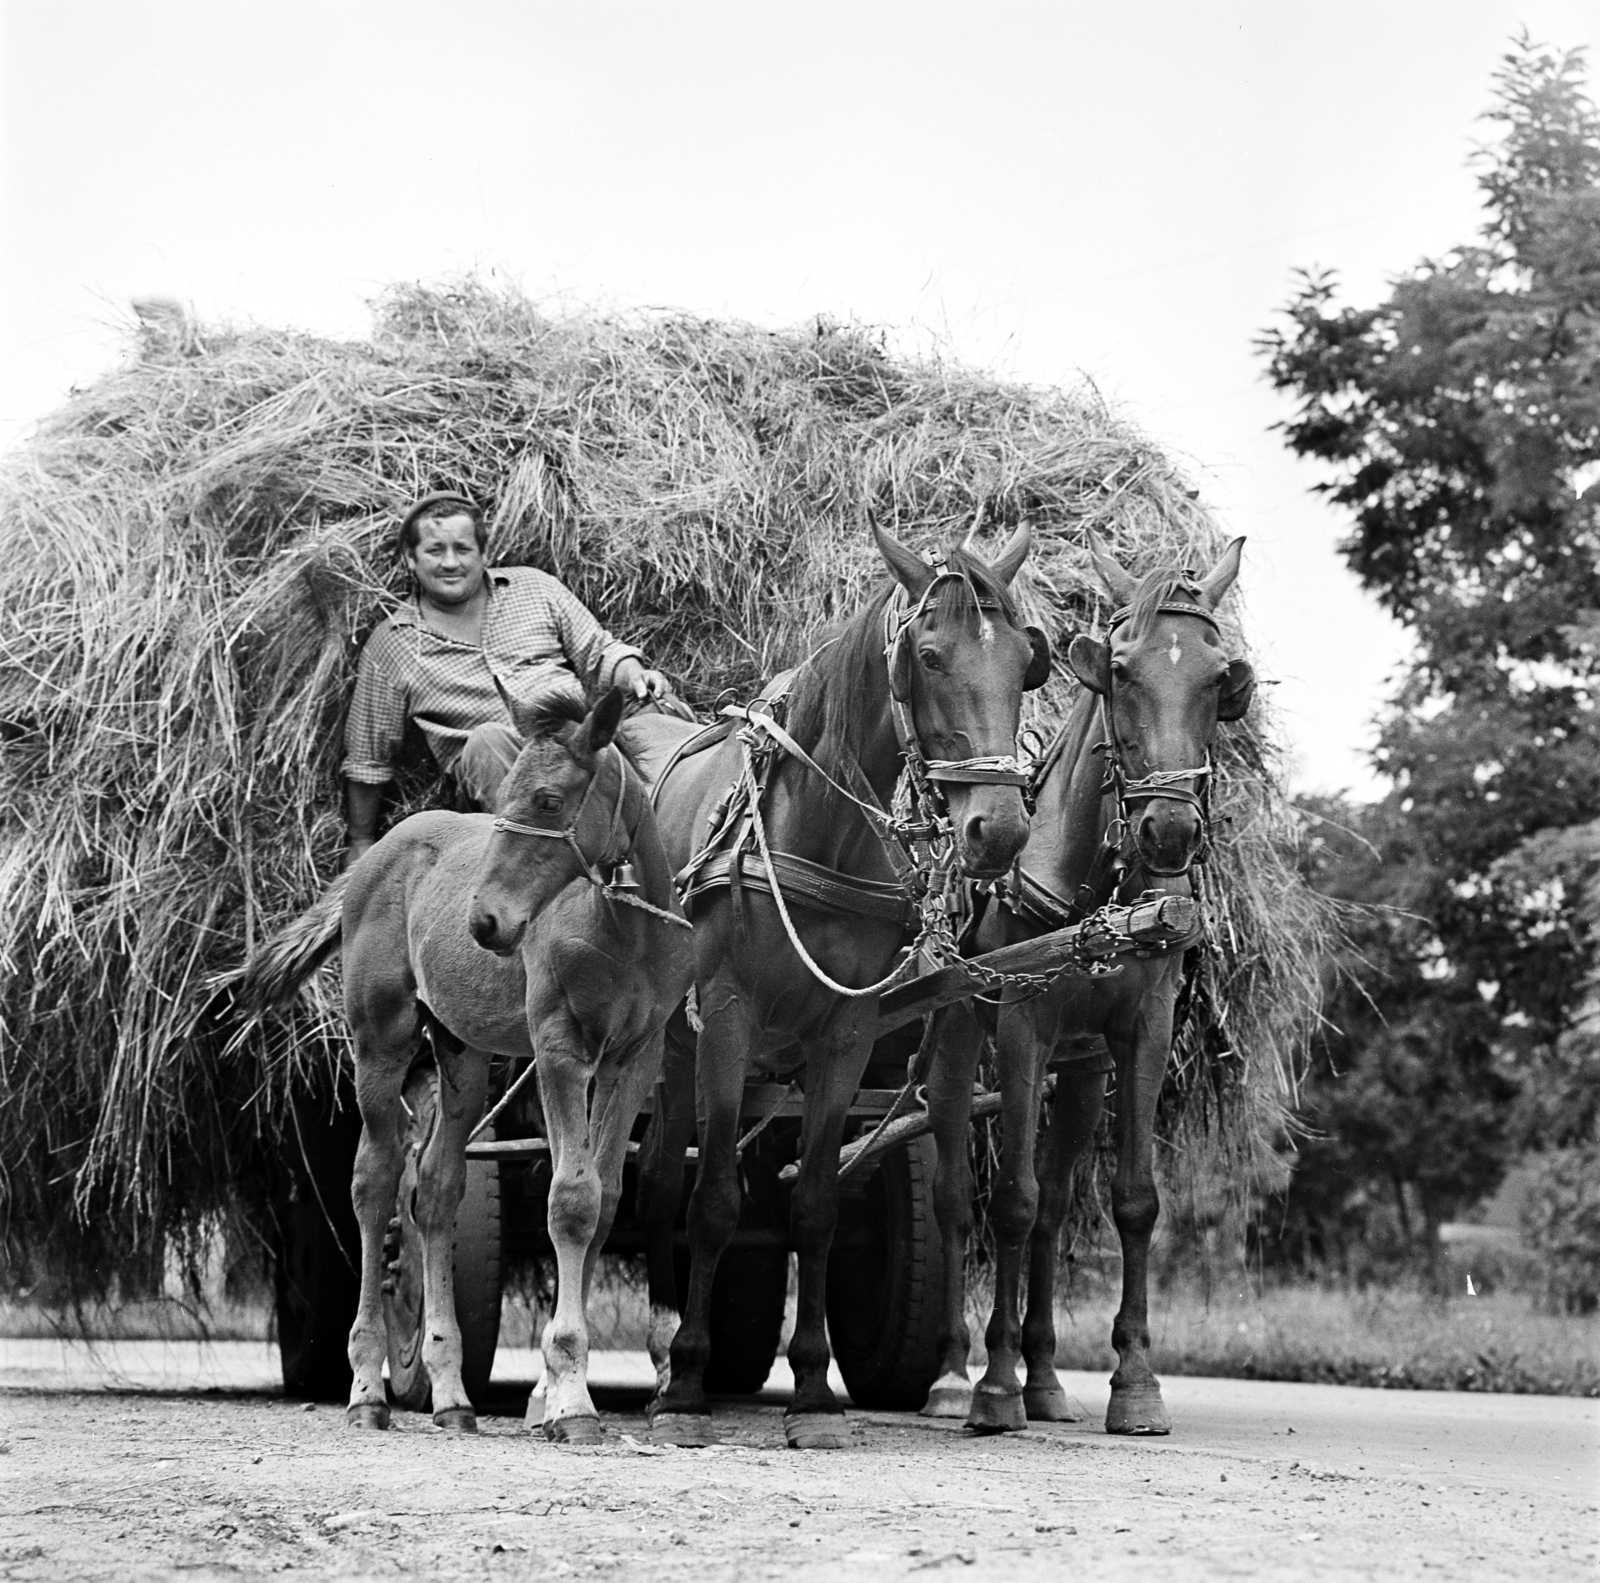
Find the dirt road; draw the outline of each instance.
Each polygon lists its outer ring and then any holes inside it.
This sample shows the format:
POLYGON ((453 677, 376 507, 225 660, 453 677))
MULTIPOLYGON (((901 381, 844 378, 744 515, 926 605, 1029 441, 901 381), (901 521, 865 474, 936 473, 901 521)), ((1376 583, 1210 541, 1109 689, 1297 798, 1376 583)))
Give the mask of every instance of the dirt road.
POLYGON ((1555 1398, 1443 1395, 1173 1378, 1165 1383, 1176 1431, 1165 1441, 1110 1439, 1098 1429, 1107 1393, 1103 1376, 1063 1375, 1096 1420, 992 1440, 910 1416, 853 1412, 851 1450, 800 1455, 782 1450, 781 1391, 718 1411, 728 1443, 710 1451, 659 1451, 646 1443, 642 1360, 625 1355, 596 1360, 609 1441, 593 1451, 557 1450, 520 1429, 529 1354, 503 1358, 478 1438, 449 1438, 407 1413, 385 1437, 348 1434, 337 1408, 302 1409, 268 1394, 270 1352, 259 1347, 114 1348, 92 1363, 47 1343, 0 1343, 0 1578, 242 1578, 290 1570, 309 1577, 543 1578, 547 1577, 886 1578, 933 1572, 976 1578, 1163 1578, 1594 1577, 1600 1533, 1600 1402, 1555 1398))

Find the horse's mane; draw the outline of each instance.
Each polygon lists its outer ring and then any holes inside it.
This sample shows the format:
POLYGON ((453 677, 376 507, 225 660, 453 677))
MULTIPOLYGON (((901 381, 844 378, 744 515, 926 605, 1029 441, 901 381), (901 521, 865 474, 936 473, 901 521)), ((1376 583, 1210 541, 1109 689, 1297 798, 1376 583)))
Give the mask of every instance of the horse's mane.
POLYGON ((1127 607, 1129 614, 1124 624, 1128 638, 1136 642, 1142 640, 1148 633, 1162 605, 1172 603, 1192 604, 1202 611, 1209 609, 1200 588, 1200 575, 1191 570, 1179 567, 1158 567, 1145 574, 1137 586, 1133 598, 1127 607))
POLYGON ((527 740, 557 737, 563 729, 572 724, 580 724, 588 717, 589 705, 585 693, 574 679, 570 685, 556 685, 543 692, 534 702, 522 707, 518 724, 527 740))
MULTIPOLYGON (((853 616, 801 668, 790 704, 788 729, 808 751, 826 740, 830 749, 859 757, 871 716, 865 706, 887 682, 883 643, 883 612, 899 585, 891 579, 879 588, 866 607, 853 616)), ((948 622, 988 618, 984 611, 996 609, 1010 626, 1020 626, 1018 607, 1010 590, 987 563, 962 546, 946 550, 946 569, 960 580, 945 582, 929 612, 930 627, 936 631, 948 622)))

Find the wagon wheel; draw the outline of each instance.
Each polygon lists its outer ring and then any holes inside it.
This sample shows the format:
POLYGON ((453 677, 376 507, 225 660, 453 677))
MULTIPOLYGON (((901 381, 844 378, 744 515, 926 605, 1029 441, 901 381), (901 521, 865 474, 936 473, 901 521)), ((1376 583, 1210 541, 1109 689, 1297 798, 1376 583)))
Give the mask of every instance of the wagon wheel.
POLYGON ((343 1402, 348 1398, 351 1380, 347 1346, 359 1299, 359 1232, 351 1202, 350 1183, 361 1124, 352 1101, 330 1116, 304 1102, 296 1102, 296 1132, 286 1146, 293 1179, 292 1196, 277 1205, 274 1268, 276 1329, 284 1391, 291 1398, 343 1402))
MULTIPOLYGON (((385 1250, 384 1314, 388 1343, 390 1395, 398 1405, 420 1411, 431 1410, 431 1384, 422 1354, 425 1326, 421 1235, 414 1218, 418 1158, 432 1124, 433 1089, 431 1081, 408 1088, 407 1099, 413 1111, 405 1164, 385 1250)), ((467 1159, 464 1195, 457 1211, 453 1261, 457 1319, 462 1333, 462 1378, 468 1397, 479 1401, 488 1387, 498 1340, 502 1276, 500 1180, 497 1160, 467 1159)))
POLYGON ((834 1356, 854 1403, 864 1408, 912 1410, 921 1406, 939 1371, 938 1335, 941 1321, 943 1253, 934 1212, 933 1189, 938 1147, 930 1134, 888 1151, 860 1197, 841 1204, 838 1242, 829 1258, 827 1285, 827 1321, 834 1356))

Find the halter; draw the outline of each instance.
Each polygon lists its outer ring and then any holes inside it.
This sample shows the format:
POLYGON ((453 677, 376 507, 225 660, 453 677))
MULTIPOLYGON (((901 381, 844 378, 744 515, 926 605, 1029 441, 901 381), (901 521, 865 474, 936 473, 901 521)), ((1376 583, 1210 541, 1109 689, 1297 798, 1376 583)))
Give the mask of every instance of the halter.
MULTIPOLYGON (((1193 866, 1202 865, 1209 859, 1211 840, 1209 782, 1214 772, 1209 749, 1203 766, 1176 770, 1154 771, 1144 777, 1130 778, 1123 767, 1122 746, 1117 736, 1109 692, 1101 697, 1100 708, 1107 739, 1095 749, 1106 754, 1107 763, 1101 791, 1115 796, 1116 813, 1106 832, 1106 846, 1118 850, 1133 828, 1129 815, 1129 805, 1166 799, 1195 809, 1202 831, 1195 851, 1181 869, 1169 871, 1154 869, 1145 861, 1145 872, 1152 877, 1171 878, 1186 875, 1193 866)), ((1220 626, 1209 612, 1197 604, 1166 602, 1156 607, 1158 613, 1178 614, 1200 618, 1220 633, 1220 626)), ((1113 613, 1107 631, 1108 636, 1132 616, 1132 606, 1124 606, 1113 613)), ((1181 590, 1203 599, 1203 591, 1196 583, 1186 582, 1181 590)))
POLYGON ((683 928, 693 927, 685 916, 656 906, 629 892, 636 883, 632 875, 632 866, 626 860, 637 840, 638 824, 624 832, 624 808, 628 787, 626 768, 620 764, 620 752, 613 745, 609 751, 618 755, 620 771, 618 790, 602 851, 610 851, 620 831, 625 833, 626 840, 619 858, 591 860, 584 851, 577 834, 578 827, 600 777, 598 767, 591 777, 571 821, 563 827, 556 828, 520 823, 498 815, 492 826, 496 832, 565 841, 576 855, 585 876, 608 901, 619 901, 683 928), (613 869, 613 878, 608 881, 600 871, 602 865, 613 869))
POLYGON ((966 582, 962 574, 948 570, 943 552, 934 549, 930 558, 935 574, 913 608, 904 586, 898 587, 884 609, 884 652, 891 682, 890 697, 891 716, 909 777, 917 791, 927 799, 928 782, 1006 785, 1020 787, 1027 802, 1031 781, 1014 754, 977 756, 956 760, 929 758, 923 753, 909 701, 896 697, 893 682, 901 646, 907 642, 910 629, 927 613, 938 589, 946 582, 966 582))

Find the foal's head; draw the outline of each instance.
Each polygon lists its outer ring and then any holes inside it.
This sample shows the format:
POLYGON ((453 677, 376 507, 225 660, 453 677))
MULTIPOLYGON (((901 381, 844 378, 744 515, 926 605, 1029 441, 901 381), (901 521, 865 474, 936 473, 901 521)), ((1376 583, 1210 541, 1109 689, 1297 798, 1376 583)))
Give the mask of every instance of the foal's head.
POLYGON ((906 595, 911 619, 889 652, 890 692, 907 710, 918 747, 946 804, 964 870, 975 877, 995 876, 1008 869, 1027 840, 1030 825, 1020 785, 985 782, 982 769, 966 780, 959 769, 942 775, 938 761, 948 764, 990 758, 1014 759, 1023 692, 1042 686, 1049 676, 1050 646, 1043 631, 1023 625, 1009 586, 1028 554, 1032 535, 1025 524, 1019 527, 993 563, 982 561, 964 545, 946 551, 944 569, 935 569, 885 532, 874 529, 881 555, 906 595))
POLYGON ((1196 857, 1205 834, 1199 799, 1217 722, 1240 719, 1249 706, 1254 686, 1254 671, 1244 659, 1227 660, 1212 613, 1238 574, 1243 538, 1234 540, 1209 572, 1203 575, 1176 568, 1157 569, 1136 582, 1090 533, 1089 546, 1095 571, 1118 608, 1106 643, 1080 635, 1069 645, 1068 660, 1079 681, 1105 700, 1115 758, 1125 790, 1127 832, 1147 873, 1165 877, 1185 872, 1196 857))
POLYGON ((619 861, 626 838, 618 823, 627 774, 619 753, 607 754, 621 719, 626 697, 614 688, 589 710, 575 688, 527 709, 511 700, 512 716, 525 744, 499 791, 499 819, 523 830, 496 828, 480 863, 467 924, 479 945, 504 956, 516 950, 530 920, 560 891, 585 872, 579 850, 591 866, 619 861))

